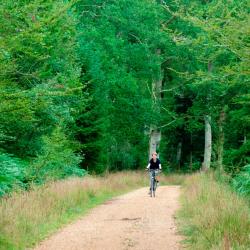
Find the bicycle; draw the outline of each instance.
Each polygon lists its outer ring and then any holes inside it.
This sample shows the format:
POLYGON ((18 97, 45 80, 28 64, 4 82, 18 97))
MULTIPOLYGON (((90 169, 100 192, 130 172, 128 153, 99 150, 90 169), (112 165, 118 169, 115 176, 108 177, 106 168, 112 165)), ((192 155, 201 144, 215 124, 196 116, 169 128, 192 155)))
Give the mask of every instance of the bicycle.
POLYGON ((161 171, 157 169, 149 169, 150 173, 150 197, 153 197, 151 196, 155 197, 155 194, 157 186, 158 180, 157 182, 156 175, 161 171))

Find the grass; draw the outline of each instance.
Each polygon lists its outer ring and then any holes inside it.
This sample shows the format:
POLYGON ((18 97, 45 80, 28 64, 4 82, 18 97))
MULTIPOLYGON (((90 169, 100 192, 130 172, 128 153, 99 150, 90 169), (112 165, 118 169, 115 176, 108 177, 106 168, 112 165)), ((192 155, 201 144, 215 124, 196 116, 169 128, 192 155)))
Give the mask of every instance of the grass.
MULTIPOLYGON (((33 247, 40 241, 68 223, 74 221, 95 206, 113 197, 129 191, 143 186, 147 186, 149 181, 147 173, 137 172, 119 172, 121 173, 109 174, 103 177, 98 177, 90 176, 82 178, 73 178, 46 184, 46 185, 38 187, 34 187, 28 192, 20 192, 13 193, 10 197, 0 200, 0 250, 6 250, 25 249, 33 247)), ((168 176, 161 175, 160 178, 161 185, 183 185, 183 191, 181 199, 181 207, 178 215, 181 231, 186 237, 184 244, 187 249, 198 250, 232 249, 239 250, 249 249, 250 243, 249 233, 250 231, 249 204, 244 198, 240 197, 229 188, 225 183, 216 181, 212 174, 205 174, 183 175, 173 174, 168 176)))
MULTIPOLYGON (((10 197, 0 200, 0 250, 15 249, 26 249, 34 246, 43 239, 50 235, 64 225, 75 220, 87 212, 91 208, 115 196, 143 186, 147 186, 149 181, 147 173, 137 172, 122 172, 113 174, 109 174, 103 177, 95 177, 73 178, 61 181, 50 183, 39 187, 35 186, 28 192, 13 193, 10 197)), ((183 181, 183 177, 177 175, 171 176, 167 176, 161 175, 161 184, 178 184, 183 181)))
POLYGON ((164 175, 160 175, 160 179, 161 185, 181 185, 183 184, 185 180, 187 175, 183 174, 180 174, 176 173, 174 174, 164 175))
POLYGON ((250 249, 250 214, 249 203, 244 198, 240 197, 234 192, 230 188, 226 183, 216 181, 212 173, 203 174, 198 173, 187 177, 183 185, 183 191, 181 199, 181 207, 178 215, 181 232, 187 237, 184 243, 185 248, 195 250, 212 250, 223 249, 227 250, 231 249, 240 250, 245 250, 250 249))

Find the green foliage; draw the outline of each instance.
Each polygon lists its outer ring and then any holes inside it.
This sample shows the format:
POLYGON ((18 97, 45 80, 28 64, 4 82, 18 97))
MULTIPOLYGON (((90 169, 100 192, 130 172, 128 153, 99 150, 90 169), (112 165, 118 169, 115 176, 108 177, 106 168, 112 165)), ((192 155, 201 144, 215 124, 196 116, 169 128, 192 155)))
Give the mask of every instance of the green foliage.
MULTIPOLYGON (((32 181, 34 176, 28 176, 31 171, 35 172, 36 168, 29 170, 41 163, 49 149, 56 155, 50 158, 46 159, 47 175, 57 172, 60 166, 65 165, 65 173, 59 173, 58 178, 76 171, 76 166, 80 161, 78 156, 73 154, 77 149, 71 142, 74 136, 75 121, 78 113, 84 109, 86 99, 82 92, 84 84, 80 82, 80 67, 77 54, 76 27, 76 20, 74 14, 70 9, 73 3, 72 1, 25 1, 21 0, 17 2, 9 1, 0 2, 0 22, 5 24, 0 27, 1 38, 0 43, 0 119, 0 149, 14 157, 6 159, 8 171, 2 167, 0 171, 4 173, 13 173, 13 178, 20 173, 26 172, 25 181, 32 181), (48 139, 58 128, 61 138, 63 144, 54 145, 59 142, 48 139), (23 167, 29 171, 24 171, 18 163, 14 164, 16 158, 24 159, 32 163, 23 167), (62 153, 71 158, 64 163, 62 153)), ((41 176, 36 178, 44 180, 44 175, 41 171, 41 176)))
POLYGON ((237 192, 241 194, 250 198, 250 165, 246 165, 238 175, 234 178, 232 183, 234 188, 238 191, 237 192))
POLYGON ((65 177, 74 175, 77 176, 82 176, 86 173, 83 169, 79 169, 79 164, 82 160, 80 156, 76 155, 72 149, 77 146, 68 140, 60 129, 61 128, 56 128, 50 136, 44 136, 41 143, 43 143, 43 152, 37 156, 30 166, 28 173, 29 178, 34 182, 38 183, 42 183, 46 180, 60 179, 65 177))
MULTIPOLYGON (((10 161, 8 169, 15 169, 11 161, 29 162, 22 167, 17 164, 18 172, 25 173, 24 183, 35 182, 40 183, 49 178, 64 178, 72 174, 83 175, 85 169, 91 172, 102 173, 108 170, 137 169, 145 166, 148 155, 149 130, 153 123, 161 132, 162 138, 160 148, 160 153, 163 164, 169 171, 180 171, 191 172, 200 168, 204 153, 204 116, 208 114, 211 118, 213 144, 212 165, 217 166, 216 162, 223 155, 224 170, 235 177, 249 161, 249 142, 250 132, 249 106, 250 102, 248 45, 249 41, 249 25, 248 0, 226 1, 221 0, 203 1, 198 0, 156 1, 126 0, 115 1, 83 0, 57 0, 39 1, 23 0, 15 1, 7 0, 0 3, 0 33, 0 149, 10 161), (162 82, 162 91, 156 94, 162 98, 154 98, 154 83, 162 82)), ((2 169, 3 174, 8 170, 2 169)))
POLYGON ((22 183, 24 179, 25 174, 24 172, 24 168, 25 164, 21 160, 10 155, 5 153, 0 152, 0 164, 1 168, 0 175, 0 196, 1 196, 8 192, 15 186, 21 185, 25 185, 22 183))
POLYGON ((226 170, 234 175, 241 170, 244 166, 250 162, 250 156, 249 158, 250 148, 250 142, 248 141, 242 145, 237 149, 233 149, 226 151, 227 158, 225 159, 226 167, 225 165, 225 170, 226 170))
POLYGON ((84 146, 83 151, 87 159, 88 170, 100 172, 106 169, 115 170, 135 168, 143 166, 147 157, 148 136, 143 132, 160 113, 153 114, 152 109, 151 86, 153 81, 158 80, 162 58, 173 52, 169 48, 172 43, 169 38, 162 33, 160 29, 164 13, 160 6, 156 3, 148 1, 113 1, 106 4, 99 1, 78 1, 77 10, 80 14, 78 28, 79 33, 80 53, 84 71, 83 79, 88 82, 87 91, 92 98, 85 113, 79 117, 79 134, 80 140, 84 146), (162 55, 157 54, 158 49, 162 49, 162 55))
POLYGON ((177 147, 181 142, 182 150, 181 165, 192 167, 192 162, 202 161, 204 144, 204 115, 208 114, 212 118, 213 152, 213 162, 218 159, 221 148, 217 145, 223 145, 225 136, 224 157, 225 170, 229 172, 235 171, 229 166, 236 165, 232 168, 245 166, 249 147, 248 143, 242 144, 249 139, 249 98, 249 73, 247 69, 250 65, 247 56, 249 36, 248 23, 249 25, 248 1, 239 1, 227 2, 219 0, 207 1, 194 1, 178 0, 173 4, 163 1, 164 9, 173 16, 172 22, 163 30, 172 38, 175 43, 177 53, 172 60, 172 66, 165 69, 172 71, 168 76, 168 81, 170 85, 165 95, 163 117, 165 125, 162 131, 164 137, 163 150, 172 154, 168 159, 171 165, 175 165, 177 147), (220 114, 224 112, 225 120, 220 122, 220 114))

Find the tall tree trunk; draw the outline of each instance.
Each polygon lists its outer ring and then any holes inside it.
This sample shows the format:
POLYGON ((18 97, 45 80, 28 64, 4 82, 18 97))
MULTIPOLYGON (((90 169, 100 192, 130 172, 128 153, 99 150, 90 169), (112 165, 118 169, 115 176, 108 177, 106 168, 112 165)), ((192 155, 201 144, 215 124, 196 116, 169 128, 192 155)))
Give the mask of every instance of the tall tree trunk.
MULTIPOLYGON (((152 82, 152 96, 151 96, 153 104, 153 111, 157 113, 160 113, 159 105, 158 103, 161 98, 162 86, 162 70, 160 67, 159 72, 158 78, 157 80, 152 82)), ((155 123, 150 125, 150 131, 149 150, 149 160, 151 157, 153 152, 156 152, 159 146, 161 138, 161 132, 159 128, 157 128, 156 123, 157 125, 157 120, 155 123)), ((159 55, 160 55, 161 51, 159 48, 156 53, 159 55)))
POLYGON ((152 153, 157 151, 157 150, 159 147, 160 142, 161 138, 161 131, 151 125, 150 135, 149 150, 149 160, 152 156, 152 153))
POLYGON ((192 133, 191 131, 190 138, 190 156, 189 167, 192 172, 192 168, 193 166, 192 167, 193 163, 193 138, 192 133))
POLYGON ((246 129, 244 129, 244 137, 243 144, 246 144, 247 142, 246 129))
POLYGON ((223 158, 224 142, 224 129, 223 129, 225 118, 225 110, 223 109, 220 113, 220 115, 218 123, 219 134, 218 137, 218 157, 217 161, 220 171, 223 171, 223 158))
POLYGON ((211 160, 212 144, 212 140, 211 123, 211 117, 209 115, 205 115, 204 119, 205 121, 205 144, 204 153, 203 170, 207 171, 210 167, 211 160))
MULTIPOLYGON (((210 167, 211 160, 212 146, 212 140, 211 121, 211 117, 210 115, 206 115, 204 116, 205 128, 205 142, 204 155, 204 159, 202 165, 202 169, 205 171, 209 169, 210 167)), ((208 72, 211 73, 213 68, 213 64, 210 60, 208 63, 207 69, 208 67, 208 72)), ((210 90, 207 94, 207 97, 211 96, 211 92, 210 90)), ((209 104, 210 106, 209 100, 207 104, 208 109, 209 111, 209 104)))
POLYGON ((179 142, 177 148, 176 163, 178 169, 180 169, 180 164, 182 149, 182 142, 179 142))

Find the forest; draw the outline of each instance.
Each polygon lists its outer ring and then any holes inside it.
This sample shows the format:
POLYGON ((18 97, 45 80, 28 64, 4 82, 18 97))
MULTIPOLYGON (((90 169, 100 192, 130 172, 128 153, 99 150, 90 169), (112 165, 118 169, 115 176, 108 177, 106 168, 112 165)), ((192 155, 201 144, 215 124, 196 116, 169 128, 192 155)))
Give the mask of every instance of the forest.
POLYGON ((157 150, 165 173, 189 173, 201 170, 214 169, 229 176, 229 182, 239 193, 250 195, 250 118, 249 53, 250 31, 249 0, 180 0, 170 1, 164 0, 16 0, 5 0, 0 2, 0 184, 0 196, 4 196, 12 191, 20 188, 26 190, 33 184, 41 184, 51 180, 63 179, 72 176, 83 176, 87 173, 100 174, 119 171, 145 169, 151 150, 157 150))

